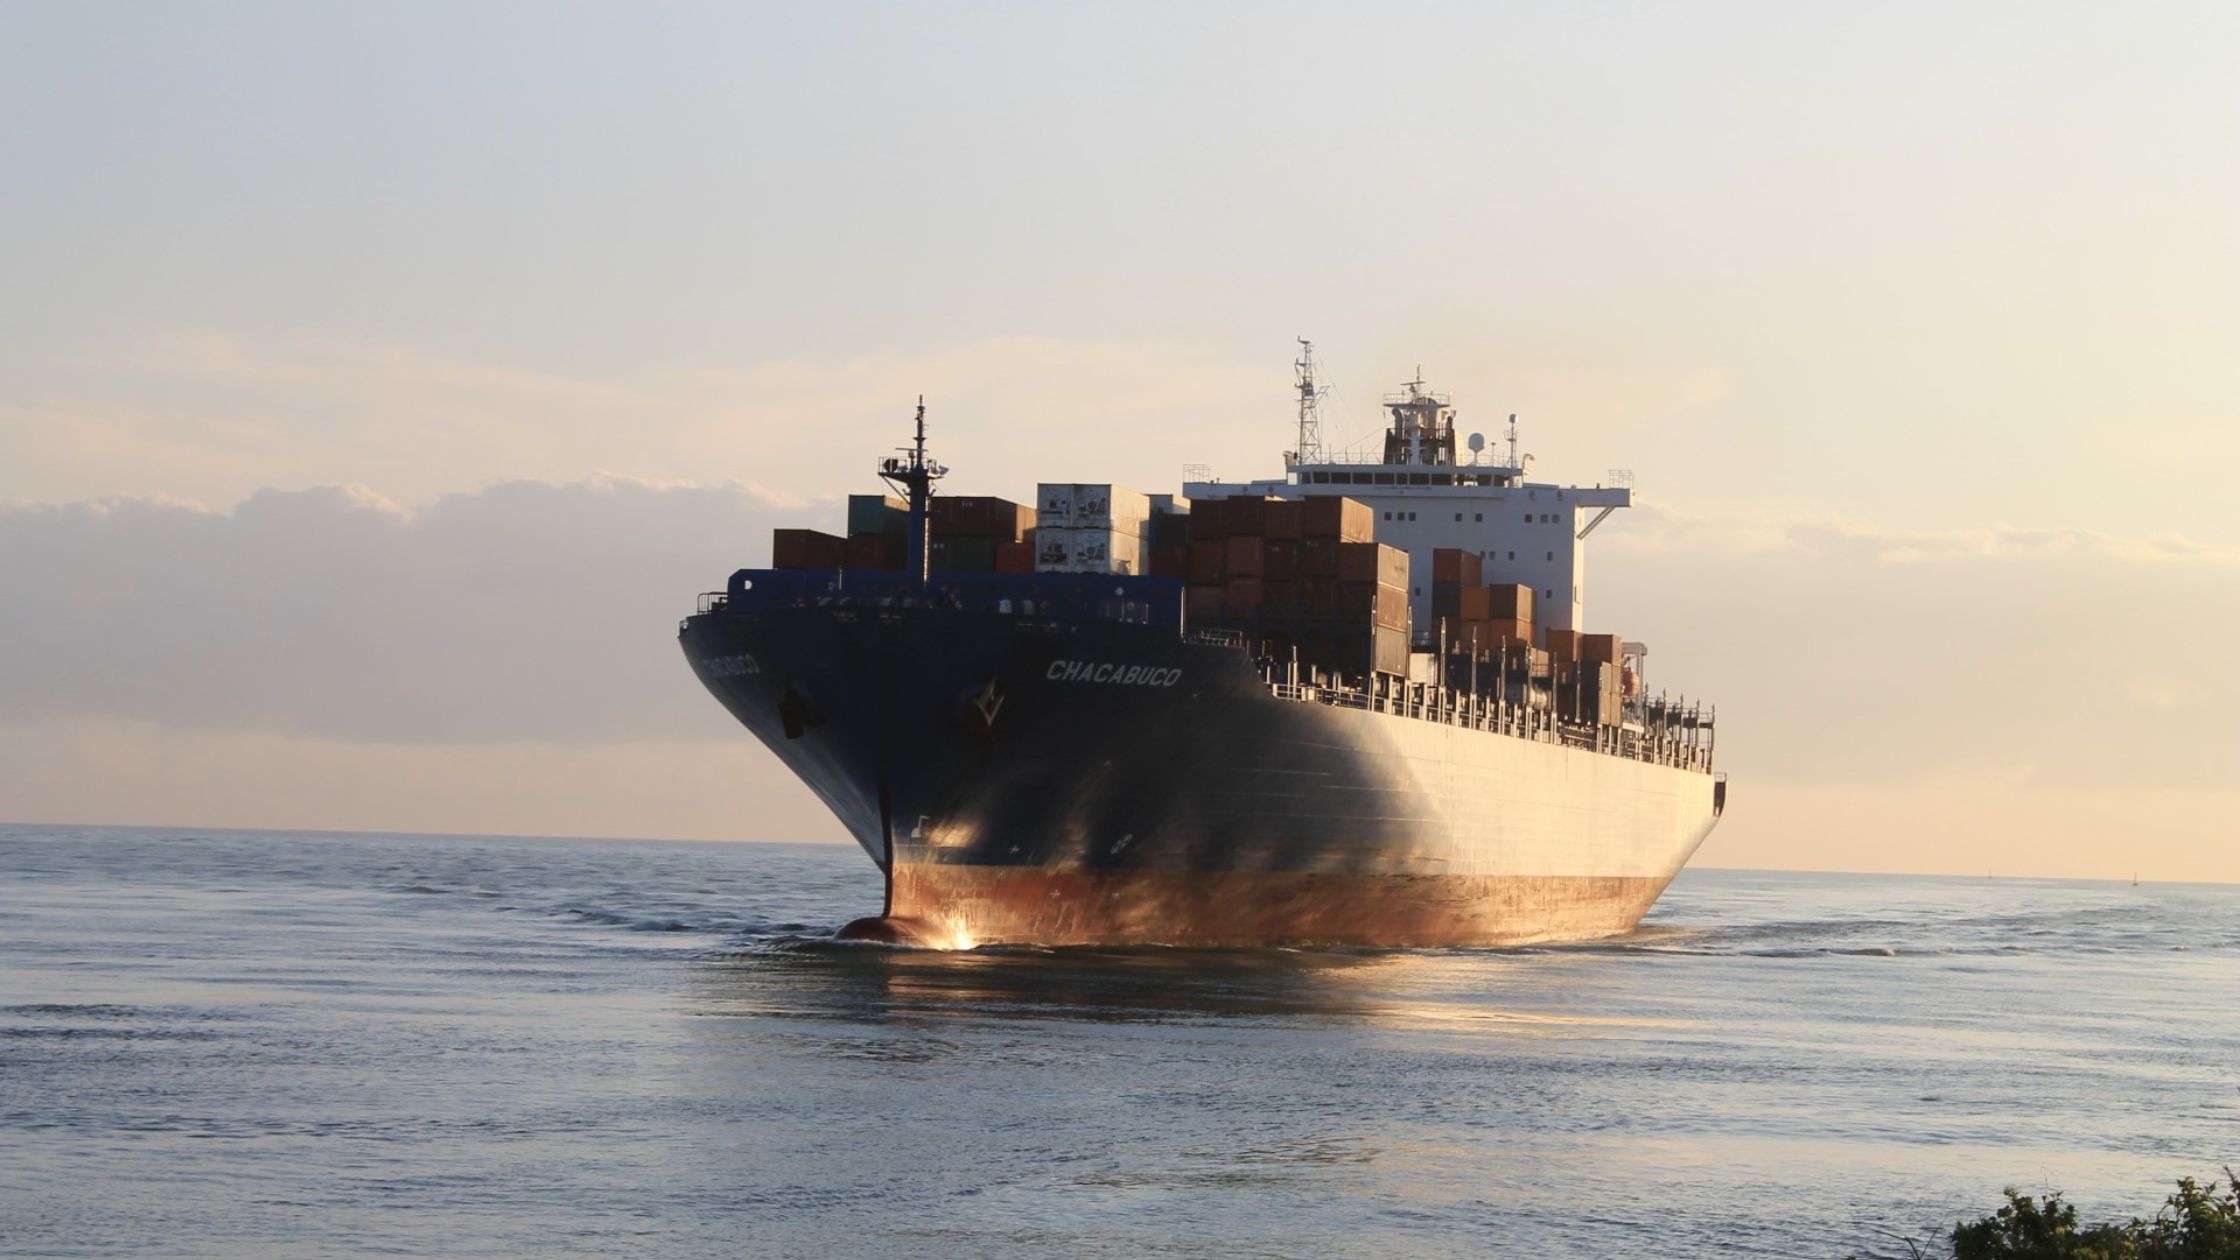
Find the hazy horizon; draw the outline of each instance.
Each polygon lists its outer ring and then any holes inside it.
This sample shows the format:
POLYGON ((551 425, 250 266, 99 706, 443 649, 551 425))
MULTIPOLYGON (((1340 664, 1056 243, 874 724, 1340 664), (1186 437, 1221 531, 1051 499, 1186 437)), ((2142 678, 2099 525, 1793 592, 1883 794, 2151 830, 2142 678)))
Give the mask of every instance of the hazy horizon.
POLYGON ((320 10, 233 3, 117 13, 15 4, 0 99, 21 125, 0 136, 0 269, 15 296, 0 317, 0 813, 102 825, 835 841, 838 824, 697 686, 671 636, 697 593, 767 556, 772 525, 830 528, 925 394, 954 492, 1029 496, 1036 480, 1108 480, 1173 491, 1185 464, 1270 476, 1289 437, 1292 337, 1315 338, 1339 443, 1374 431, 1378 397, 1418 369, 1489 437, 1515 411, 1541 479, 1592 484, 1629 469, 1641 504, 1601 525, 1589 546, 1588 623, 1651 643, 1651 685, 1716 701, 1733 804, 1698 861, 1729 868, 2240 881, 2240 508, 2223 486, 2240 441, 2240 11, 2224 5, 1903 7, 1862 13, 1735 3, 1671 9, 1142 7, 1124 12, 673 7, 653 16, 531 5, 320 10))

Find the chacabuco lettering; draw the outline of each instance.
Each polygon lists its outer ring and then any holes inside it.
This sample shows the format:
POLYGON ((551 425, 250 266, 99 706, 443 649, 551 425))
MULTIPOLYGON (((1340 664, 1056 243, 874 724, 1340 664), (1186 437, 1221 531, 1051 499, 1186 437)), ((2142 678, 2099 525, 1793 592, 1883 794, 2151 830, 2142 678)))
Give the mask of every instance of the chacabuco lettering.
POLYGON ((1046 671, 1045 678, 1052 681, 1101 683, 1122 686, 1171 687, 1178 683, 1182 673, 1181 668, 1137 665, 1127 666, 1113 663, 1058 659, 1052 661, 1046 671))

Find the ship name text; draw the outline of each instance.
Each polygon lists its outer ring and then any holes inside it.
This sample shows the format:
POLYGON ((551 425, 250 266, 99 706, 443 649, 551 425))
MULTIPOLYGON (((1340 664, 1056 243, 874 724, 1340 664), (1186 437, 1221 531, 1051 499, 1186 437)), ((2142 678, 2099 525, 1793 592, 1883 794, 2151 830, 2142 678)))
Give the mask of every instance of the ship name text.
POLYGON ((1046 679, 1054 681, 1089 682, 1126 686, 1172 687, 1181 679, 1182 671, 1179 667, 1125 666, 1107 662, 1077 661, 1059 659, 1051 662, 1045 674, 1046 679))
POLYGON ((720 678, 759 675, 762 671, 757 659, 747 653, 708 658, 703 664, 702 671, 705 676, 712 678, 720 678))

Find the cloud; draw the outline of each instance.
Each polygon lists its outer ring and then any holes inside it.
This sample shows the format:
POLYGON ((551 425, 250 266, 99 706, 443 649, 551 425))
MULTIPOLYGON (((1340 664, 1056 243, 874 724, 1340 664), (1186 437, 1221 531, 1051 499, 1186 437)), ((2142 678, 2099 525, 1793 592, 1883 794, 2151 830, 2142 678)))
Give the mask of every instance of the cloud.
POLYGON ((700 590, 719 588, 730 570, 767 557, 767 533, 784 508, 746 486, 663 486, 606 476, 564 485, 519 481, 445 497, 414 513, 358 486, 258 492, 227 513, 175 501, 130 499, 0 509, 0 709, 11 718, 140 720, 176 730, 259 731, 388 742, 573 741, 734 737, 682 664, 672 628, 700 590))
POLYGON ((2203 788, 2229 779, 2240 758, 2240 730, 2218 717, 2240 704, 2240 660, 2220 646, 2240 639, 2240 552, 2181 538, 2130 540, 2081 531, 2006 527, 1937 533, 1828 518, 1687 518, 1645 509, 1599 529, 1587 604, 1590 623, 1651 642, 1651 683, 1709 697, 1721 705, 1722 751, 1731 767, 1808 782, 1898 782, 2028 763, 2047 781, 2138 787, 2203 788))

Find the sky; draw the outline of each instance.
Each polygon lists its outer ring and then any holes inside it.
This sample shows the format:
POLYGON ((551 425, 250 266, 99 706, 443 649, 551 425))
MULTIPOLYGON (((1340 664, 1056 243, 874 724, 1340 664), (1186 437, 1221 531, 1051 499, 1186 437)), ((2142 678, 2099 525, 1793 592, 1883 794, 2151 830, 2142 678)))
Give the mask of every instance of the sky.
POLYGON ((1651 643, 1658 684, 1717 701, 1733 805, 1697 860, 1714 865, 2240 881, 2240 508, 2223 483, 2240 456, 2240 10, 2226 4, 821 6, 496 4, 65 6, 0 4, 0 818, 33 821, 838 840, 831 818, 700 691, 673 645, 673 621, 734 567, 764 561, 773 524, 831 527, 924 393, 953 491, 1029 496, 1036 480, 1111 480, 1171 491, 1186 464, 1267 476, 1288 439, 1294 336, 1315 338, 1339 442, 1373 434, 1379 397, 1418 370, 1489 435, 1514 411, 1541 475, 1589 484, 1630 469, 1640 504, 1594 534, 1587 619, 1651 643))

